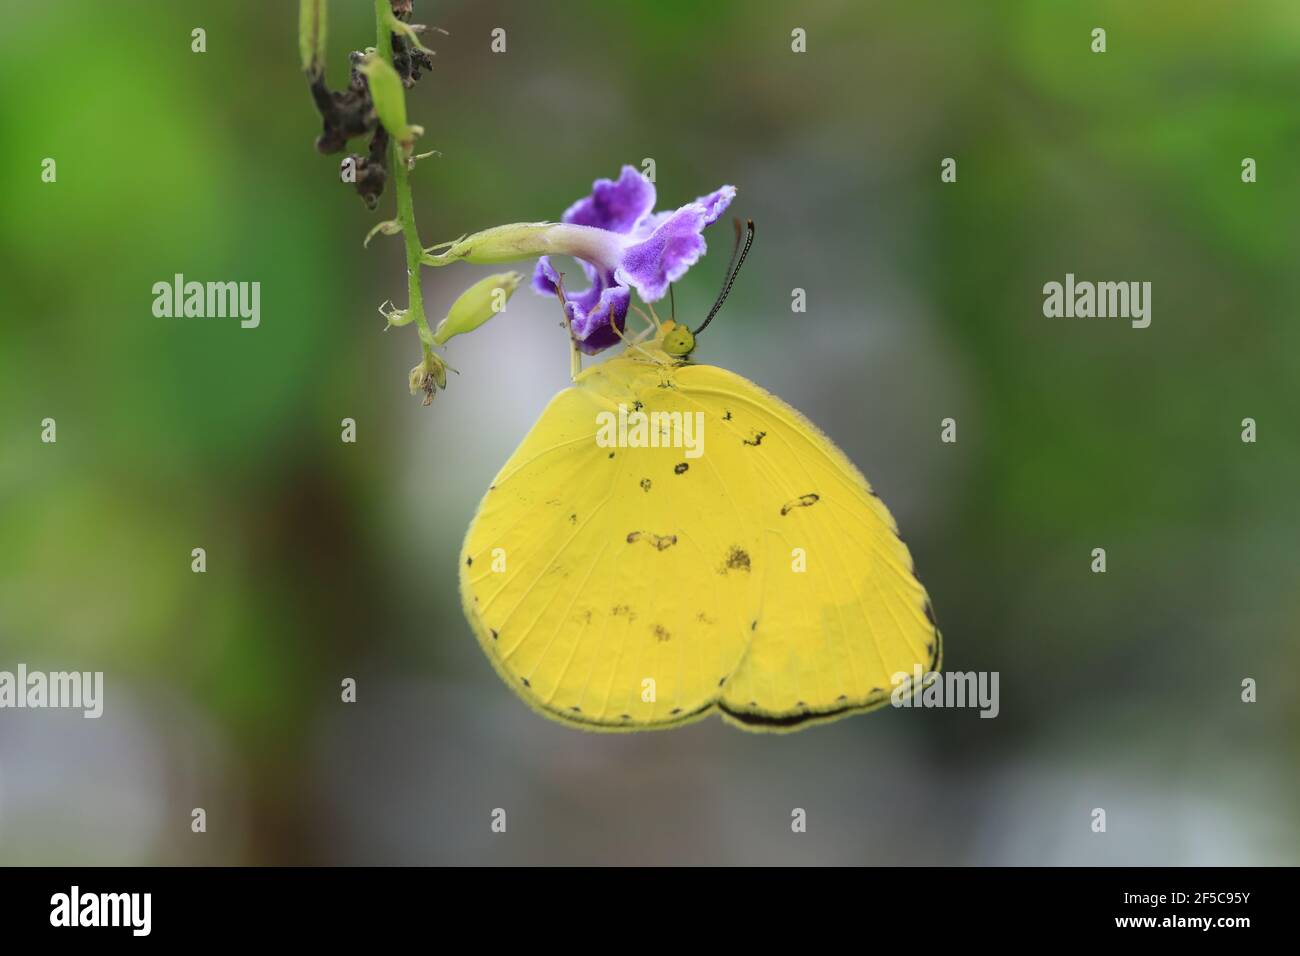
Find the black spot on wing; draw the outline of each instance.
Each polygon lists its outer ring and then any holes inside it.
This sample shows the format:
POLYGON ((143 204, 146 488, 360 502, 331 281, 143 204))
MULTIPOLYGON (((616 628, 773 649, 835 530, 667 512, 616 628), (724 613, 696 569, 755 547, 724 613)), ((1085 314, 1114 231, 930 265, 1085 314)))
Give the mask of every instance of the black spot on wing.
POLYGON ((657 550, 663 551, 677 543, 677 535, 659 535, 638 531, 633 531, 628 534, 626 538, 627 543, 631 544, 641 540, 645 541, 657 550))
POLYGON ((821 499, 817 493, 808 493, 783 505, 780 512, 783 517, 796 508, 803 507, 809 507, 821 499))
POLYGON ((751 572, 751 561, 748 553, 738 546, 733 546, 724 559, 723 565, 719 568, 718 573, 724 575, 731 571, 738 571, 751 572))

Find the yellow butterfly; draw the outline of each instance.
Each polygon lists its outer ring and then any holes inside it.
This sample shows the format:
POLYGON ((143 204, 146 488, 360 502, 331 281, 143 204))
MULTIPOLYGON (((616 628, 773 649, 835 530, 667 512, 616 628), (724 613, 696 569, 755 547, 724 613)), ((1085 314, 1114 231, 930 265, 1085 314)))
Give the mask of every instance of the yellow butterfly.
POLYGON ((718 311, 744 259, 743 252, 708 318, 696 333, 672 321, 654 322, 652 341, 631 340, 622 355, 581 372, 550 404, 491 484, 467 533, 460 561, 463 605, 483 649, 503 679, 537 712, 573 727, 603 731, 662 729, 690 723, 715 712, 746 731, 790 731, 882 706, 905 675, 939 670, 943 645, 926 595, 892 516, 845 454, 796 410, 738 374, 688 361, 697 335, 718 311))

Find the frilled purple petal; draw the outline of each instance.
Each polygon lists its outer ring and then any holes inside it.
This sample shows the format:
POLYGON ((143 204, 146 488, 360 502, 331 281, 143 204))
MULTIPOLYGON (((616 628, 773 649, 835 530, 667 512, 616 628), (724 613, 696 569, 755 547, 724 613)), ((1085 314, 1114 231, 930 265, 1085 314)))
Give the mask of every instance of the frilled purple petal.
MULTIPOLYGON (((698 198, 695 202, 705 209, 705 226, 709 225, 716 221, 728 207, 736 194, 735 186, 725 185, 712 193, 698 198)), ((630 234, 633 239, 643 239, 648 237, 660 226, 675 214, 671 209, 644 216, 633 228, 630 234)))
POLYGON ((728 207, 736 194, 736 187, 729 185, 724 185, 712 193, 698 198, 696 202, 705 209, 705 226, 711 224, 717 220, 728 207))
POLYGON ((707 247, 701 233, 708 222, 706 208, 697 202, 682 207, 662 222, 648 238, 625 249, 621 265, 614 275, 618 283, 634 286, 645 302, 657 301, 665 295, 670 284, 682 276, 704 253, 707 247))
POLYGON ((542 256, 538 259, 533 273, 532 284, 534 291, 546 295, 556 295, 559 281, 558 273, 551 264, 548 256, 542 256))
POLYGON ((644 217, 636 224, 629 235, 632 240, 637 241, 647 238, 661 225, 674 215, 675 210, 664 210, 644 217))
MULTIPOLYGON (((615 285, 611 276, 598 274, 589 288, 576 293, 566 292, 565 308, 573 335, 581 351, 593 355, 619 342, 619 337, 611 326, 611 318, 620 331, 624 328, 630 301, 630 290, 625 286, 615 285)), ((549 257, 539 257, 532 281, 533 288, 542 294, 557 295, 561 276, 551 263, 549 257)))
POLYGON ((613 285, 598 291, 599 286, 594 286, 566 302, 571 327, 579 349, 585 353, 593 355, 618 343, 620 337, 614 329, 623 330, 630 301, 630 290, 625 286, 613 285))
MULTIPOLYGON (((606 325, 594 330, 591 336, 587 339, 576 343, 578 350, 588 355, 596 355, 608 348, 618 345, 621 339, 610 326, 606 325)), ((624 328, 625 317, 616 317, 620 331, 624 328)))
POLYGON ((562 216, 562 222, 591 226, 618 233, 628 233, 638 221, 652 210, 656 199, 656 188, 632 166, 626 164, 622 169, 618 180, 602 179, 594 181, 591 195, 571 205, 562 216))

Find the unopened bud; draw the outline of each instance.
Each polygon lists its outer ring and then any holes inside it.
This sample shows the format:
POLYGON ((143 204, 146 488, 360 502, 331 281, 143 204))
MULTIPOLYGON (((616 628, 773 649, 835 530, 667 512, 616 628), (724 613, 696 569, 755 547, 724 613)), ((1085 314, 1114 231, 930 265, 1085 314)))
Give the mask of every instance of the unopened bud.
POLYGON ((300 32, 299 41, 303 71, 313 77, 321 75, 324 69, 326 42, 326 0, 300 0, 300 32))
POLYGON ((387 132, 405 148, 409 149, 414 140, 423 132, 422 128, 407 124, 405 92, 400 76, 389 63, 376 54, 372 53, 364 57, 358 66, 358 70, 366 77, 376 114, 387 132))
POLYGON ((506 302, 523 280, 523 275, 512 271, 489 276, 474 284, 459 297, 435 330, 433 338, 436 345, 442 345, 452 337, 473 331, 504 309, 506 302))

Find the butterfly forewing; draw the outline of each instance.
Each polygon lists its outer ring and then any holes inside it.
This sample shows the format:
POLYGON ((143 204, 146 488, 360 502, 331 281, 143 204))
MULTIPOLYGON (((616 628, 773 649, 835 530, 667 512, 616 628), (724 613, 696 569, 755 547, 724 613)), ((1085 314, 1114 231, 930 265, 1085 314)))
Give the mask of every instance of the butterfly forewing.
POLYGON ((660 384, 656 370, 623 359, 594 369, 555 399, 494 481, 469 532, 462 557, 462 580, 467 610, 487 654, 525 700, 551 717, 595 729, 634 729, 683 723, 708 711, 748 645, 749 611, 755 600, 750 569, 714 573, 734 551, 747 556, 755 542, 737 535, 723 476, 667 441, 660 448, 598 443, 599 413, 683 410, 682 398, 660 384))

